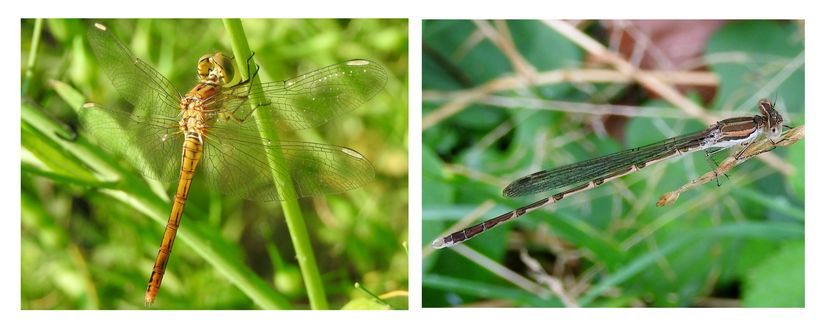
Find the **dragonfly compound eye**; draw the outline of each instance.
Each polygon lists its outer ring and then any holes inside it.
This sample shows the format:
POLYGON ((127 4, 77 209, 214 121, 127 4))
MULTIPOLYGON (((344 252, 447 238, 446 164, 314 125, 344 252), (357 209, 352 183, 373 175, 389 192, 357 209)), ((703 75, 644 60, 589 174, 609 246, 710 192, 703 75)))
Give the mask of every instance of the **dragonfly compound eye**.
POLYGON ((220 52, 216 52, 210 59, 211 67, 212 72, 225 84, 230 82, 234 76, 234 69, 231 58, 227 57, 220 52))

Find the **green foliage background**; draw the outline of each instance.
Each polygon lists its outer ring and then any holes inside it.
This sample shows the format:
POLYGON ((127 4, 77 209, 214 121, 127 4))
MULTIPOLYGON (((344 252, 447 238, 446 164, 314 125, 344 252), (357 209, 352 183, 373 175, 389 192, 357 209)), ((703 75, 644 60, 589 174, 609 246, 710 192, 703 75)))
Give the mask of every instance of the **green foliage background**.
MULTIPOLYGON (((535 282, 520 256, 522 248, 548 273, 558 278, 578 306, 605 307, 650 306, 658 307, 722 305, 804 307, 804 141, 771 152, 796 169, 792 176, 785 176, 755 158, 720 179, 721 186, 707 184, 686 193, 674 205, 661 208, 654 206, 658 197, 712 169, 701 153, 649 168, 517 219, 471 240, 466 245, 518 275, 535 282)), ((699 120, 651 116, 633 117, 619 131, 624 140, 593 132, 591 124, 600 121, 599 117, 558 110, 475 104, 423 131, 423 303, 424 307, 469 306, 555 307, 564 305, 546 285, 541 292, 521 288, 497 275, 491 267, 447 249, 431 251, 428 245, 448 228, 487 201, 495 206, 473 221, 479 222, 534 201, 539 197, 514 199, 501 197, 501 189, 512 180, 531 173, 704 128, 699 120)), ((732 110, 745 117, 757 113, 756 105, 746 100, 774 79, 779 79, 777 88, 757 97, 778 98, 778 107, 791 127, 804 123, 804 66, 785 74, 781 69, 804 52, 802 26, 794 22, 734 21, 718 29, 705 46, 704 60, 721 79, 715 97, 705 108, 732 110)), ((474 22, 444 20, 423 22, 423 117, 453 99, 427 101, 428 92, 435 94, 475 87, 515 72, 508 57, 483 34, 474 22)), ((585 68, 586 51, 539 21, 506 21, 506 30, 520 55, 538 71, 585 68)), ((602 104, 630 95, 638 106, 673 107, 639 93, 633 86, 602 83, 582 87, 566 83, 499 92, 501 96, 602 104), (619 92, 611 99, 603 100, 610 90, 619 92)), ((598 24, 590 24, 585 32, 604 43, 598 24)))
MULTIPOLYGON (((145 179, 122 161, 100 149, 79 129, 77 140, 71 140, 71 132, 77 125, 75 110, 85 101, 129 109, 97 65, 84 37, 89 20, 44 20, 41 34, 35 34, 35 20, 21 20, 22 143, 21 224, 21 308, 26 309, 128 309, 143 308, 143 295, 162 234, 161 223, 167 216, 174 185, 145 179), (122 179, 115 182, 103 182, 91 171, 90 160, 115 171, 122 179), (31 63, 33 39, 39 37, 39 47, 31 63)), ((262 82, 283 80, 320 67, 354 58, 373 59, 386 67, 391 75, 384 91, 357 110, 320 127, 282 135, 286 138, 351 147, 369 158, 376 170, 376 180, 362 188, 340 195, 300 200, 331 308, 406 308, 407 270, 407 90, 407 20, 364 20, 243 20, 245 32, 259 65, 262 82), (353 286, 356 282, 374 294, 395 293, 382 304, 353 286)), ((256 202, 225 198, 206 189, 196 175, 168 270, 154 309, 185 309, 307 308, 308 304, 290 240, 278 202, 256 202)), ((217 51, 232 52, 221 20, 102 20, 139 56, 171 80, 184 93, 196 82, 195 64, 201 55, 217 51)))

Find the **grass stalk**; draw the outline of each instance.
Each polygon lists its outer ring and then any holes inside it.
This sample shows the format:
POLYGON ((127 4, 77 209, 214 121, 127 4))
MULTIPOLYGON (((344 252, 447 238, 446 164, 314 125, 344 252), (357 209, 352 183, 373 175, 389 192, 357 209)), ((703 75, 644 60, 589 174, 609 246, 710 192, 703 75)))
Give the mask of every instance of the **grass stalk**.
POLYGON ((33 70, 36 65, 37 61, 37 57, 42 33, 43 19, 39 18, 35 20, 34 27, 29 55, 24 78, 21 91, 21 95, 26 96, 30 82, 33 76, 33 70))
MULTIPOLYGON (((318 310, 328 309, 328 305, 319 271, 309 237, 306 226, 289 173, 285 171, 280 172, 276 170, 287 170, 282 152, 277 149, 271 149, 267 157, 270 165, 273 169, 272 174, 278 185, 277 189, 282 201, 282 208, 307 292, 311 308, 318 310)), ((233 51, 240 72, 247 80, 246 62, 252 68, 256 67, 255 61, 251 58, 251 52, 243 29, 242 22, 238 19, 223 19, 224 25, 229 34, 233 51)), ((278 142, 279 140, 272 115, 263 111, 258 111, 254 114, 261 136, 271 142, 278 142)), ((256 105, 263 105, 268 102, 259 93, 250 97, 250 102, 256 105)), ((260 89, 260 78, 256 76, 252 78, 253 89, 260 89)), ((258 107, 262 110, 267 108, 263 106, 258 107)))

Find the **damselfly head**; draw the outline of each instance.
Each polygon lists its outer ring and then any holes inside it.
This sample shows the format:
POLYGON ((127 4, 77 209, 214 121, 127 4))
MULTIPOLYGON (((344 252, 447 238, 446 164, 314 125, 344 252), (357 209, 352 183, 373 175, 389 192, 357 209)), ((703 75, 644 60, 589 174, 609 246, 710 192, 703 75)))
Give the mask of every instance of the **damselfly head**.
POLYGON ((203 55, 198 61, 198 75, 200 80, 202 81, 227 84, 232 80, 234 73, 234 68, 229 57, 225 56, 222 52, 216 52, 218 53, 203 55))
POLYGON ((759 107, 765 122, 764 124, 765 128, 765 132, 770 139, 777 139, 782 133, 783 118, 775 108, 775 103, 770 102, 768 99, 761 99, 759 102, 759 107))

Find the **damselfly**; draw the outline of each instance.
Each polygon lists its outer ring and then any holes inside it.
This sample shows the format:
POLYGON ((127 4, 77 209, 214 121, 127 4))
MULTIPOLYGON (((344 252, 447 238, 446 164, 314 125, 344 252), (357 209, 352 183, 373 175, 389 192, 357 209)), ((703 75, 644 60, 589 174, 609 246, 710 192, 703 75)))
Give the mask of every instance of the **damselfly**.
POLYGON ((670 138, 659 142, 556 168, 537 172, 518 179, 508 185, 503 191, 504 196, 513 197, 529 195, 569 186, 576 186, 527 205, 458 231, 433 241, 432 246, 437 249, 448 247, 465 241, 507 221, 512 220, 539 208, 558 202, 564 198, 599 186, 606 182, 637 171, 657 162, 701 150, 714 152, 731 147, 745 147, 762 135, 773 141, 781 136, 783 119, 769 100, 763 99, 758 102, 761 114, 750 117, 736 117, 722 120, 701 131, 670 138))

